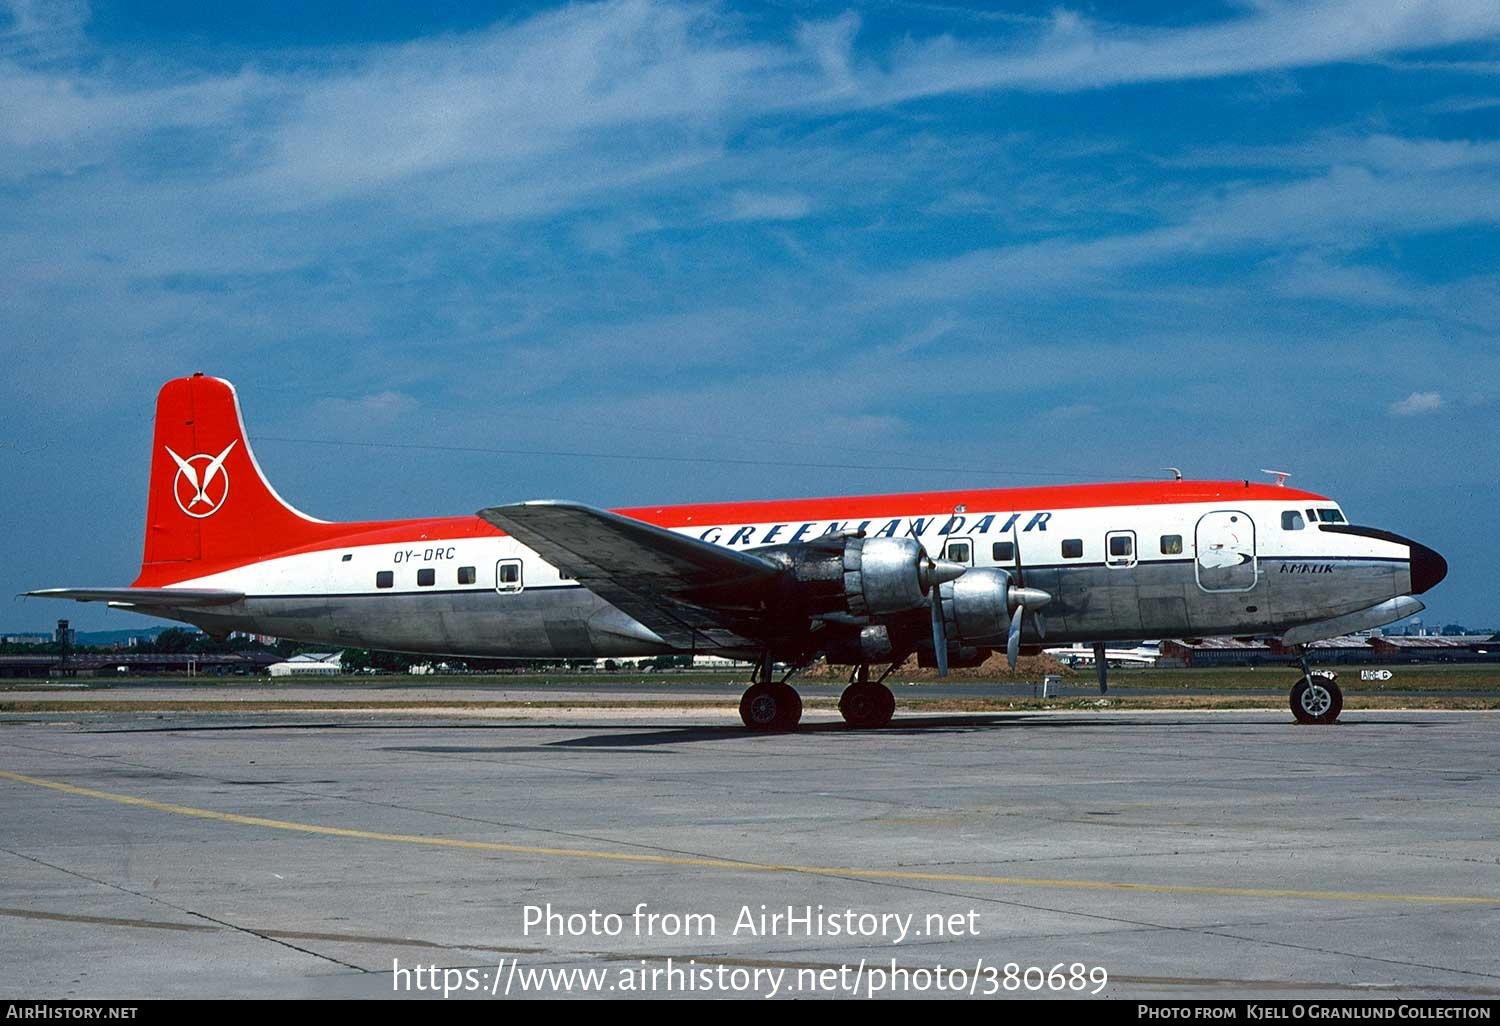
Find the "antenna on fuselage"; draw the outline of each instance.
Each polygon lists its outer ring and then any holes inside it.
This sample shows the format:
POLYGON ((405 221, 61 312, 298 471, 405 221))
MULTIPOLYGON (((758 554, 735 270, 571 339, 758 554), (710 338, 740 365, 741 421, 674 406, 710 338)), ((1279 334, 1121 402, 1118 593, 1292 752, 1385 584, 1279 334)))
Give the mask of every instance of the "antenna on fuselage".
POLYGON ((1183 480, 1183 475, 1181 470, 1176 467, 1166 467, 1160 469, 1172 473, 1174 481, 1179 481, 1183 480))
POLYGON ((1279 487, 1284 487, 1287 479, 1291 476, 1290 472, 1263 468, 1262 467, 1261 472, 1275 476, 1275 485, 1279 487))

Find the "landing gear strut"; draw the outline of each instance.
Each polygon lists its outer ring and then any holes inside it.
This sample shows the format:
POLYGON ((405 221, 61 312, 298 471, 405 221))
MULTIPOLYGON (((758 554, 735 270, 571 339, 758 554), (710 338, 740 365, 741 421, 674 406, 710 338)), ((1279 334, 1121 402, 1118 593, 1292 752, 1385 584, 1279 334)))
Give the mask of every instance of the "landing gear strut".
POLYGON ((1335 682, 1335 674, 1326 671, 1315 673, 1310 669, 1305 654, 1299 656, 1303 675, 1292 688, 1290 694, 1290 707, 1297 722, 1305 724, 1331 724, 1336 722, 1341 712, 1343 698, 1341 690, 1335 682))
POLYGON ((797 691, 788 684, 791 674, 779 681, 772 681, 772 662, 769 652, 763 656, 758 668, 756 679, 743 695, 739 707, 742 720, 747 728, 758 731, 788 731, 797 728, 802 712, 802 701, 797 691))
POLYGON ((848 725, 856 729, 879 729, 889 724, 895 710, 895 697, 882 681, 895 669, 894 663, 877 682, 870 682, 868 664, 862 664, 857 667, 839 701, 839 709, 848 725))

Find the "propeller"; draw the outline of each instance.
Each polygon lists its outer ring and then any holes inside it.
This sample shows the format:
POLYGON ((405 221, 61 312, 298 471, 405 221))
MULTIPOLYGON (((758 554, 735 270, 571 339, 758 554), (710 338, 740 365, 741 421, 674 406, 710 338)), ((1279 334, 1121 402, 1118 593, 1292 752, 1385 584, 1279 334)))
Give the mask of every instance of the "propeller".
POLYGON ((1024 571, 1019 544, 1018 533, 1013 525, 1012 530, 1013 549, 1015 560, 1015 574, 1017 587, 1024 590, 1033 601, 1031 605, 1033 623, 1040 638, 1046 639, 1046 621, 1039 608, 1050 601, 1050 595, 1037 589, 1026 589, 1024 578, 1024 571))
POLYGON ((1019 543, 1018 532, 1012 526, 1012 545, 1015 564, 1014 569, 1015 585, 1011 588, 1009 597, 1014 607, 1007 636, 1007 661, 1010 669, 1015 670, 1018 660, 1023 617, 1029 610, 1039 638, 1046 638, 1046 622, 1039 609, 1052 600, 1050 594, 1039 589, 1025 587, 1024 572, 1019 543))
POLYGON ((937 668, 939 677, 946 677, 949 669, 946 634, 939 587, 935 586, 930 589, 930 602, 932 637, 937 668))
MULTIPOLYGON (((1014 582, 1009 585, 1006 601, 1013 609, 1008 629, 1006 647, 1008 664, 1013 670, 1017 664, 1023 618, 1029 612, 1039 636, 1045 637, 1046 624, 1039 610, 1051 601, 1051 595, 1043 590, 1025 587, 1018 543, 1013 529, 1013 546, 1016 566, 1009 576, 1014 582)), ((966 565, 946 560, 929 560, 921 569, 921 581, 929 590, 931 632, 938 677, 947 677, 949 668, 946 620, 943 610, 941 585, 960 577, 967 569, 966 565)))
POLYGON ((921 586, 929 592, 932 636, 939 677, 946 677, 949 669, 945 623, 941 606, 941 585, 961 576, 969 568, 964 564, 944 559, 933 559, 929 557, 919 568, 919 579, 921 586))

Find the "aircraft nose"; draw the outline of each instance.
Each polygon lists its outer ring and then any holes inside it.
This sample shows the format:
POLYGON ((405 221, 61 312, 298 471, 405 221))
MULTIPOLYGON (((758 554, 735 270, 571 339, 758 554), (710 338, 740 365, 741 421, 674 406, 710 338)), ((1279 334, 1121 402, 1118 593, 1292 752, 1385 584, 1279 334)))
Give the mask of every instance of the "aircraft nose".
POLYGON ((1410 575, 1413 594, 1422 594, 1434 587, 1444 579, 1448 571, 1448 565, 1445 559, 1434 550, 1415 542, 1410 542, 1410 575))

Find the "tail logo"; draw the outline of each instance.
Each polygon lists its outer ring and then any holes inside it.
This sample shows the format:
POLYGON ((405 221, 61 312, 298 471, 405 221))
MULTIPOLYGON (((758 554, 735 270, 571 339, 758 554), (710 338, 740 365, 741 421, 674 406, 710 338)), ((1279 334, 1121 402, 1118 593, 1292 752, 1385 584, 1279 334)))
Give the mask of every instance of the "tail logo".
POLYGON ((190 517, 206 518, 219 510, 227 499, 229 488, 228 473, 223 464, 226 458, 237 443, 236 439, 216 456, 199 453, 186 458, 180 456, 169 447, 164 447, 178 467, 173 483, 174 496, 180 509, 190 517))

